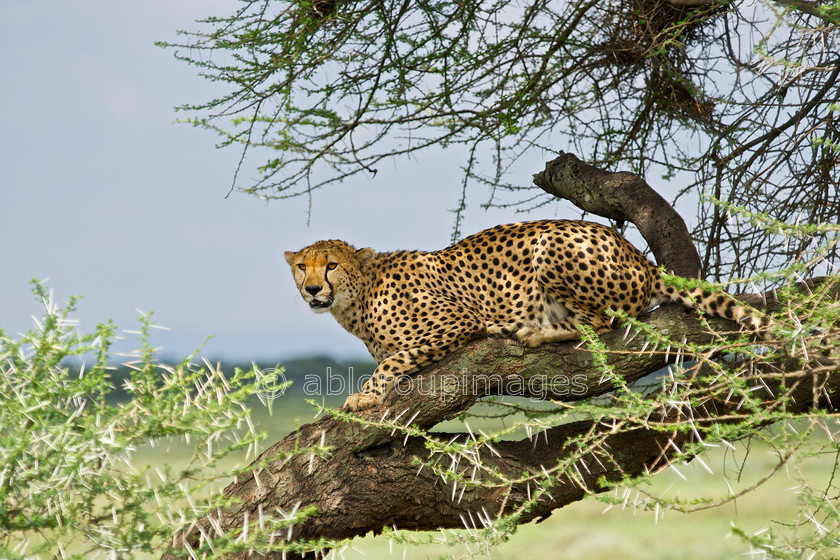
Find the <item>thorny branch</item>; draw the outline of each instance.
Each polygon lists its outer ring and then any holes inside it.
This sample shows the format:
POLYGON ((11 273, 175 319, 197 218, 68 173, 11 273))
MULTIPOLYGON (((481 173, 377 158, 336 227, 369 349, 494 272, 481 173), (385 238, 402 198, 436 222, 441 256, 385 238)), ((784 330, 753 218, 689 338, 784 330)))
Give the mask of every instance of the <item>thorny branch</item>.
MULTIPOLYGON (((726 387, 714 387, 713 377, 694 382, 699 390, 705 382, 708 396, 700 405, 662 403, 643 420, 580 421, 547 428, 519 441, 499 441, 476 447, 474 454, 448 453, 434 449, 456 442, 469 442, 473 434, 426 433, 422 430, 464 412, 482 394, 503 393, 508 381, 518 379, 516 387, 528 386, 546 364, 566 374, 580 373, 588 390, 577 398, 615 391, 615 385, 596 376, 587 353, 575 349, 575 343, 564 343, 529 351, 527 356, 513 341, 481 339, 425 371, 411 382, 414 388, 442 387, 435 395, 419 390, 391 394, 386 403, 388 414, 378 409, 365 414, 363 424, 341 417, 328 417, 307 425, 265 451, 260 460, 283 457, 226 488, 226 494, 240 502, 226 511, 211 514, 216 520, 204 528, 205 538, 214 536, 214 527, 236 531, 246 518, 255 519, 259 511, 286 511, 315 506, 317 515, 292 528, 289 539, 346 538, 379 532, 383 527, 419 530, 450 528, 480 528, 499 516, 515 514, 521 524, 551 515, 554 510, 611 487, 603 483, 659 470, 690 444, 708 436, 720 425, 750 422, 752 409, 785 407, 786 414, 799 414, 821 409, 836 412, 833 403, 840 402, 840 361, 836 356, 815 358, 804 367, 776 363, 771 371, 758 370, 741 378, 748 389, 727 399, 726 387), (327 457, 287 456, 292 449, 309 445, 326 445, 332 450, 327 457), (442 478, 441 473, 454 471, 460 476, 442 478), (759 399, 744 408, 744 398, 759 399), (578 443, 583 437, 588 444, 581 449, 578 443), (464 387, 473 387, 472 394, 463 392, 464 387), (527 476, 544 471, 545 476, 527 476)), ((663 349, 640 352, 644 339, 622 340, 622 333, 609 333, 603 340, 611 350, 608 363, 633 374, 617 376, 628 383, 662 366, 670 358, 663 349)), ((666 330, 685 321, 685 311, 671 308, 655 311, 646 321, 653 329, 666 330)), ((685 325, 688 341, 710 338, 694 319, 685 325)), ((195 529, 184 536, 196 548, 202 544, 195 529)), ((303 558, 293 554, 276 553, 265 558, 303 558)), ((550 394, 549 398, 568 399, 568 395, 550 394)), ((546 387, 530 385, 535 394, 546 387)), ((235 558, 250 558, 245 552, 235 558)))

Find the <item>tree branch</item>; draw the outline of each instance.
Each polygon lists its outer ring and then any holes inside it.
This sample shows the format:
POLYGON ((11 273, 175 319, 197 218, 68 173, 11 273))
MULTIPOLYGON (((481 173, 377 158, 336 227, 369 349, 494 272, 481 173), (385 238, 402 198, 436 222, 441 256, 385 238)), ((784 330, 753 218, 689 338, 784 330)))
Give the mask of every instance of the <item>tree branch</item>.
POLYGON ((684 221, 671 205, 638 176, 628 172, 608 172, 582 162, 574 155, 561 152, 559 156, 546 164, 545 170, 534 175, 534 183, 548 193, 562 199, 567 199, 581 209, 620 222, 629 221, 635 224, 649 245, 658 263, 677 275, 689 278, 697 278, 701 270, 701 263, 684 221))

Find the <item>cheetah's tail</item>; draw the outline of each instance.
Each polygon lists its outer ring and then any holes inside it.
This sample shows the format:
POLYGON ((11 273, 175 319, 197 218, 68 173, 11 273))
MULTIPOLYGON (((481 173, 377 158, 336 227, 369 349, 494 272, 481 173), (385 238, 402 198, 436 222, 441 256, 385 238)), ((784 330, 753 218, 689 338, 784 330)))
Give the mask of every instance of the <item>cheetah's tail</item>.
POLYGON ((771 339, 770 330, 773 323, 770 318, 752 307, 742 303, 725 292, 714 292, 700 288, 681 290, 672 286, 667 286, 660 278, 653 289, 660 297, 661 302, 672 302, 719 317, 735 321, 748 330, 762 335, 763 339, 771 339))

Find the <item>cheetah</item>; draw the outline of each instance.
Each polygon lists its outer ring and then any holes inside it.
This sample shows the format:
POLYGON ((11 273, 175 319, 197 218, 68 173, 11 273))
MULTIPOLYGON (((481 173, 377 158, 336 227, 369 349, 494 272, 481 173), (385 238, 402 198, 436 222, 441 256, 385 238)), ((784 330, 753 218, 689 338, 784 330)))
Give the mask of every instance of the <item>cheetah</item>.
POLYGON ((343 407, 355 411, 378 406, 398 378, 440 359, 475 338, 490 335, 514 337, 531 348, 547 342, 580 339, 579 325, 587 325, 598 333, 612 330, 612 320, 604 310, 621 310, 634 317, 662 303, 674 302, 741 323, 744 327, 756 332, 768 327, 769 320, 728 295, 696 289, 685 291, 664 284, 658 268, 616 231, 599 223, 567 220, 546 220, 500 225, 477 233, 439 251, 401 251, 378 253, 370 248, 357 249, 342 240, 323 240, 296 252, 284 252, 301 295, 315 313, 329 312, 348 331, 363 341, 378 367, 360 392, 350 396, 343 407))

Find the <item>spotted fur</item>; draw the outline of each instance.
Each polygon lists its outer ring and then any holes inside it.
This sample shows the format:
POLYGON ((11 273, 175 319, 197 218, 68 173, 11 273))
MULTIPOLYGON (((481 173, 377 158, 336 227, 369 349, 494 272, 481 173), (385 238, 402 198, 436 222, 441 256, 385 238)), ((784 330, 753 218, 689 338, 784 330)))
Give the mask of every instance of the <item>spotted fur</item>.
POLYGON ((754 332, 766 327, 769 320, 725 294, 698 290, 682 291, 664 284, 659 269, 620 235, 606 226, 590 222, 545 220, 496 226, 473 235, 445 249, 433 252, 409 251, 377 253, 371 248, 357 249, 340 240, 319 241, 299 251, 285 253, 301 295, 315 313, 331 312, 341 325, 364 342, 378 367, 361 392, 350 396, 344 406, 353 411, 380 405, 395 380, 445 356, 470 340, 487 334, 512 336, 532 348, 546 342, 580 339, 577 325, 586 324, 599 333, 611 330, 611 320, 603 310, 621 310, 634 317, 661 303, 674 302, 736 321, 754 332))

